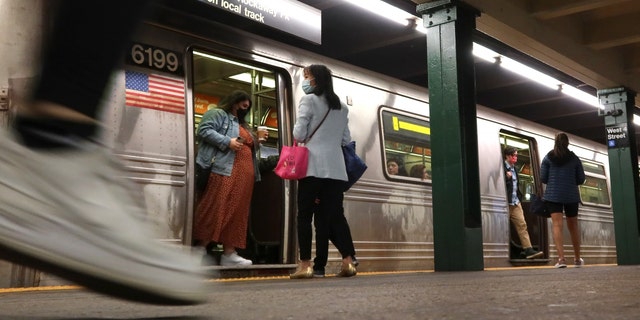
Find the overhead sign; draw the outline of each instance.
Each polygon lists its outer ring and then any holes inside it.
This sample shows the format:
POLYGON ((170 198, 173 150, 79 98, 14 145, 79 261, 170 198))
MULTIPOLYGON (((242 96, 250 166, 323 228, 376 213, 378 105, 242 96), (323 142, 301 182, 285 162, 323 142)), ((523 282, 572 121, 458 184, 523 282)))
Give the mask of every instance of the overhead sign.
POLYGON ((318 44, 321 44, 321 11, 298 1, 290 0, 199 0, 199 1, 259 23, 281 30, 318 44))

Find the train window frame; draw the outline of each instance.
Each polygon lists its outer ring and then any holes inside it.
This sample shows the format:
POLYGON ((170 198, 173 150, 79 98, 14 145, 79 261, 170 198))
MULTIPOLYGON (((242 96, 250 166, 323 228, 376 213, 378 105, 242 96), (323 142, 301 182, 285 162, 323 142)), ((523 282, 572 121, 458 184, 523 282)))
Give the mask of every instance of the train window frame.
POLYGON ((611 190, 609 184, 609 180, 607 176, 606 167, 603 163, 598 162, 590 160, 579 158, 583 166, 585 174, 585 182, 578 186, 581 200, 583 204, 593 206, 605 208, 612 208, 611 190), (593 186, 587 185, 590 179, 595 179, 602 180, 603 184, 606 189, 604 192, 599 192, 606 196, 607 203, 590 201, 594 197, 588 197, 584 195, 588 192, 584 191, 589 188, 595 188, 598 186, 593 186), (598 168, 597 170, 588 170, 589 167, 598 168))
POLYGON ((382 160, 382 165, 381 169, 386 180, 424 185, 430 185, 432 181, 430 174, 431 169, 430 126, 430 121, 428 117, 396 109, 389 106, 381 105, 378 110, 378 115, 380 138, 380 152, 382 160), (424 165, 423 174, 426 178, 414 177, 410 176, 410 170, 405 169, 406 175, 390 175, 387 168, 387 161, 394 159, 389 155, 396 155, 396 160, 401 160, 399 164, 404 167, 411 163, 412 167, 416 165, 424 165), (428 132, 429 139, 422 139, 415 134, 421 134, 420 130, 428 132), (408 129, 404 131, 400 130, 403 122, 407 124, 408 129), (391 120, 387 119, 386 113, 390 115, 391 120), (387 129, 389 125, 393 128, 391 130, 387 129), (417 149, 422 152, 416 154, 417 149), (390 147, 395 143, 395 147, 390 147))

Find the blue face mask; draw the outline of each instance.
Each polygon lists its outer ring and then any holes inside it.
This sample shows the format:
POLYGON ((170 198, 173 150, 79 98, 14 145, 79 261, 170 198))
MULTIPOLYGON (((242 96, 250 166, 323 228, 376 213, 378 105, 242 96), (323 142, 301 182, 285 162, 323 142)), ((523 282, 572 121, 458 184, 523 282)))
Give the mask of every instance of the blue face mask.
POLYGON ((302 83, 302 87, 303 91, 307 94, 310 94, 314 92, 315 88, 315 86, 312 86, 310 83, 311 80, 307 79, 304 79, 302 83))

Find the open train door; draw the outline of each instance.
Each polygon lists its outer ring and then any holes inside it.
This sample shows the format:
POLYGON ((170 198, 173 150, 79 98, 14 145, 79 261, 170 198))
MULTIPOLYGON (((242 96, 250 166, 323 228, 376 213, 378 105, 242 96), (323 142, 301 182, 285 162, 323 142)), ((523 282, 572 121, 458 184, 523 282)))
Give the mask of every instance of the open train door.
MULTIPOLYGON (((518 158, 515 165, 518 173, 518 189, 522 194, 521 203, 527 225, 529 236, 534 249, 544 252, 544 256, 537 259, 527 259, 522 254, 523 249, 518 235, 513 225, 510 222, 510 246, 509 255, 511 264, 547 264, 549 255, 548 234, 548 226, 547 219, 538 216, 530 212, 532 194, 542 195, 542 184, 540 180, 540 162, 541 158, 538 151, 537 143, 535 139, 527 136, 515 133, 509 132, 503 130, 500 134, 500 142, 502 151, 506 146, 511 146, 518 149, 518 158)), ((504 156, 500 161, 505 161, 504 156)))
MULTIPOLYGON (((261 141, 258 153, 261 181, 254 183, 248 224, 246 248, 238 251, 240 255, 252 261, 254 266, 262 264, 283 264, 289 259, 286 230, 288 226, 285 206, 283 181, 272 172, 277 162, 279 146, 281 142, 280 132, 287 132, 279 120, 279 112, 283 104, 282 91, 283 75, 274 68, 255 62, 239 53, 238 57, 223 56, 208 50, 193 48, 192 53, 193 59, 190 68, 192 78, 191 85, 192 110, 191 141, 193 146, 192 157, 194 161, 197 150, 196 132, 203 114, 211 108, 216 108, 226 96, 236 90, 243 90, 251 96, 252 106, 245 119, 250 130, 255 130, 259 127, 265 127, 269 133, 266 141, 261 141)), ((222 244, 210 243, 206 246, 209 254, 217 258, 221 254, 222 244)), ((192 211, 194 215, 202 195, 195 191, 192 211)))

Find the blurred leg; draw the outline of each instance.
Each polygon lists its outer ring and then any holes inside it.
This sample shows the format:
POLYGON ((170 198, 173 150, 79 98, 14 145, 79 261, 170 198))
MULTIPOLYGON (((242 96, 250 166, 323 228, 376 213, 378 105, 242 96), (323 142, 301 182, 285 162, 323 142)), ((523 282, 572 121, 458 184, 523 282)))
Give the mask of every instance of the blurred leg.
MULTIPOLYGON (((41 74, 34 88, 33 101, 45 101, 74 110, 90 118, 94 119, 112 72, 123 58, 124 50, 142 15, 148 1, 144 0, 129 1, 125 0, 97 1, 75 0, 65 0, 60 3, 59 13, 52 33, 45 44, 41 74)), ((36 111, 47 112, 45 109, 36 111)))
POLYGON ((97 128, 95 119, 106 85, 141 14, 146 1, 100 1, 67 0, 59 2, 61 7, 44 53, 42 69, 26 110, 18 116, 13 132, 0 132, 0 254, 0 258, 43 270, 79 283, 91 290, 134 301, 158 304, 191 304, 205 300, 204 274, 198 262, 185 253, 158 242, 144 221, 147 213, 138 191, 129 181, 122 179, 122 166, 113 155, 91 139, 97 128))
POLYGON ((332 240, 334 244, 339 251, 342 258, 351 261, 353 255, 355 255, 355 251, 348 223, 344 214, 343 202, 344 194, 340 186, 343 182, 336 180, 327 179, 327 187, 322 190, 322 193, 326 199, 326 205, 323 212, 328 218, 327 219, 332 240))
POLYGON ((315 201, 317 197, 317 178, 309 177, 299 181, 298 186, 298 197, 297 202, 298 206, 297 221, 297 231, 299 251, 299 259, 302 261, 311 261, 312 235, 312 222, 314 214, 315 205, 315 201))
POLYGON ((563 213, 551 213, 551 216, 553 228, 553 236, 558 256, 560 260, 564 260, 563 237, 563 213))
POLYGON ((65 0, 60 2, 52 33, 47 36, 43 49, 41 70, 26 108, 19 110, 15 128, 25 146, 40 148, 69 147, 70 141, 93 136, 96 132, 98 127, 96 119, 102 99, 114 68, 123 60, 124 50, 141 17, 147 1, 128 1, 124 0, 106 1, 65 0))
POLYGON ((514 206, 510 205, 509 207, 510 215, 510 220, 514 225, 522 246, 524 249, 532 247, 530 239, 527 228, 527 226, 522 208, 520 204, 514 206))
MULTIPOLYGON (((313 269, 320 272, 324 271, 328 260, 329 240, 330 236, 329 223, 329 217, 326 213, 326 209, 327 201, 320 196, 316 209, 313 221, 315 229, 316 251, 316 255, 314 262, 313 269), (326 201, 319 200, 321 199, 326 201)), ((324 185, 319 189, 324 189, 328 187, 324 185)), ((319 194, 322 194, 321 190, 319 194)))
POLYGON ((577 216, 575 217, 566 217, 568 229, 570 233, 571 238, 574 251, 574 258, 577 262, 581 257, 580 249, 581 243, 581 238, 577 216))

